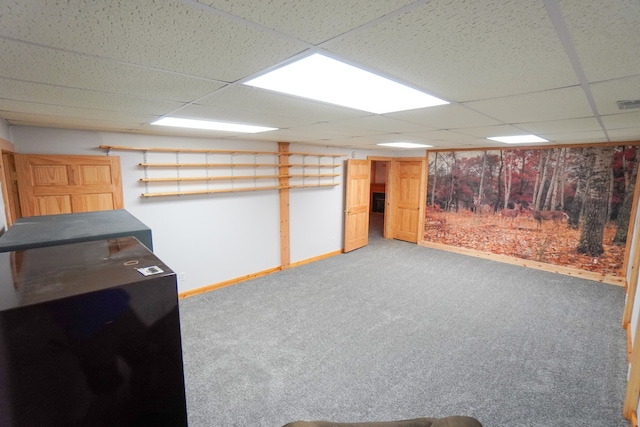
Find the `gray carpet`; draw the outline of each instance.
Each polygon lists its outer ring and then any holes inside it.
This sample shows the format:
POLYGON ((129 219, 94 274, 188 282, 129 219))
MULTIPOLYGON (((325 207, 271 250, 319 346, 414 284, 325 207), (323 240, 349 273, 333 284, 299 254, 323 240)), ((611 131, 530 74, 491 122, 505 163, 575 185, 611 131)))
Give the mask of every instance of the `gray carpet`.
POLYGON ((467 415, 478 418, 485 426, 629 426, 621 415, 627 374, 625 333, 620 325, 624 301, 623 288, 421 247, 413 244, 380 238, 379 216, 374 216, 369 247, 186 299, 180 302, 188 406, 190 427, 263 426, 277 427, 298 419, 321 419, 350 422, 467 415))

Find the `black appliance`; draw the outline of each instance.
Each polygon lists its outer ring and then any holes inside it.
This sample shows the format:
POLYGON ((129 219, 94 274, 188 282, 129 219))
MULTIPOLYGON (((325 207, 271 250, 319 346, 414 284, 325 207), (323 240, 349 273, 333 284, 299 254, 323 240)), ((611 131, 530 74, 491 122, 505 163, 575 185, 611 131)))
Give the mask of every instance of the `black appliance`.
POLYGON ((6 427, 47 426, 91 427, 164 426, 187 426, 176 274, 134 237, 120 238, 0 253, 0 425, 6 427))
POLYGON ((97 240, 103 240, 131 236, 135 237, 148 248, 153 251, 151 229, 125 210, 109 210, 101 211, 37 216, 20 218, 0 237, 0 252, 14 251, 39 247, 51 246, 97 240))

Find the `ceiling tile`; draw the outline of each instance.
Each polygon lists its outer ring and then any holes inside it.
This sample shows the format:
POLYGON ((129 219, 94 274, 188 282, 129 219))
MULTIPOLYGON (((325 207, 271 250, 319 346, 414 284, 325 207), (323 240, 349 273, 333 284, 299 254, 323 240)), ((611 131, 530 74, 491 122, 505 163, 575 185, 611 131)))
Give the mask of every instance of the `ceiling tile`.
POLYGON ((270 113, 256 112, 249 110, 245 110, 238 108, 231 108, 223 106, 209 106, 192 104, 194 105, 188 105, 172 113, 172 117, 217 121, 236 123, 249 124, 259 126, 275 127, 279 128, 310 124, 309 121, 277 114, 276 110, 270 113))
POLYGON ((15 0, 0 2, 0 36, 36 43, 44 43, 51 47, 144 65, 161 69, 230 82, 259 71, 274 64, 274 57, 283 60, 305 48, 302 44, 278 38, 255 27, 228 20, 212 13, 203 13, 198 9, 177 1, 165 0, 111 1, 77 0, 43 2, 39 0, 15 0))
POLYGON ((286 116, 298 119, 297 123, 314 123, 324 121, 342 120, 352 118, 368 116, 372 113, 315 101, 298 97, 281 94, 275 92, 242 85, 231 85, 211 95, 197 101, 197 104, 202 105, 270 115, 286 116))
POLYGON ((519 123, 549 121, 564 119, 588 117, 594 115, 581 87, 573 87, 548 91, 466 103, 467 107, 486 115, 507 123, 519 123))
POLYGON ((219 9, 310 43, 315 45, 339 35, 414 2, 414 0, 389 0, 385 1, 353 0, 346 2, 342 0, 331 0, 299 2, 287 0, 273 0, 266 2, 227 0, 199 0, 199 2, 219 9))
POLYGON ((435 130, 435 127, 424 126, 424 125, 396 119, 385 115, 377 115, 375 114, 364 117, 344 120, 338 122, 334 122, 334 124, 342 125, 355 128, 372 130, 377 133, 400 133, 426 131, 435 130))
POLYGON ((294 128, 298 131, 307 131, 311 134, 318 134, 327 136, 342 137, 356 137, 376 135, 386 133, 386 132, 365 127, 359 127, 357 121, 353 122, 322 122, 304 126, 297 126, 294 128))
POLYGON ((126 129, 130 130, 136 128, 141 123, 92 119, 84 119, 73 117, 67 117, 47 115, 26 114, 22 113, 11 112, 6 114, 6 120, 11 126, 16 126, 46 127, 85 130, 92 130, 119 131, 126 129))
POLYGON ((589 118, 584 118, 560 120, 539 122, 519 123, 513 125, 521 129, 537 135, 541 134, 558 133, 586 131, 597 131, 602 129, 598 121, 595 117, 587 117, 589 118))
POLYGON ((469 127, 476 127, 497 125, 501 122, 474 111, 458 103, 427 108, 410 110, 388 114, 389 117, 396 118, 405 121, 441 129, 453 129, 469 127))
MULTIPOLYGON (((593 95, 599 114, 604 115, 625 113, 635 111, 633 110, 618 110, 617 101, 628 100, 640 100, 640 75, 637 76, 590 84, 591 91, 593 95)), ((640 65, 637 71, 640 72, 640 65)))
POLYGON ((617 114, 602 116, 601 118, 605 126, 608 131, 617 129, 640 128, 640 110, 636 109, 637 110, 627 110, 628 112, 617 114))
POLYGON ((412 137, 423 138, 424 140, 437 141, 453 141, 465 139, 474 140, 479 137, 466 135, 457 132, 445 130, 435 130, 433 131, 411 132, 407 132, 407 135, 412 137))
POLYGON ((237 138, 245 140, 277 141, 279 140, 268 135, 271 132, 265 132, 257 134, 250 134, 234 132, 229 132, 209 130, 184 128, 159 126, 144 124, 137 127, 134 131, 136 133, 156 135, 164 135, 208 138, 233 139, 237 138))
POLYGON ((490 137, 505 136, 520 135, 524 133, 521 130, 513 126, 509 125, 500 125, 496 126, 491 126, 472 128, 468 128, 460 129, 456 130, 456 133, 476 137, 485 138, 490 137))
POLYGON ((596 1, 572 0, 559 0, 558 2, 580 62, 589 81, 593 82, 626 76, 637 75, 640 69, 640 31, 640 2, 636 0, 618 0, 596 1))
POLYGON ((480 2, 476 0, 434 0, 411 12, 380 23, 350 37, 346 37, 326 47, 331 51, 374 70, 378 70, 413 84, 434 95, 458 102, 532 92, 578 84, 577 79, 542 2, 487 0, 480 2))
POLYGON ((640 142, 640 128, 628 129, 618 129, 612 130, 609 134, 609 140, 617 142, 625 142, 625 141, 629 142, 631 141, 636 142, 640 142))
POLYGON ((544 134, 538 135, 552 142, 557 142, 561 143, 570 142, 599 142, 606 141, 606 137, 603 131, 598 131, 571 132, 565 133, 554 133, 544 134))
POLYGON ((48 49, 22 43, 9 41, 0 39, 0 56, 3 60, 0 70, 0 77, 91 90, 124 94, 149 99, 180 101, 187 102, 210 93, 224 85, 223 83, 119 63, 76 54, 48 49))
POLYGON ((184 105, 176 102, 143 99, 121 94, 108 93, 27 82, 0 78, 0 99, 30 102, 40 104, 44 104, 86 108, 91 109, 162 115, 184 105))
POLYGON ((130 112, 114 111, 74 107, 68 107, 56 105, 32 103, 28 102, 0 99, 0 116, 11 121, 11 112, 15 113, 30 114, 42 117, 47 116, 72 119, 77 118, 81 120, 92 120, 131 123, 145 123, 149 121, 154 120, 157 116, 141 114, 135 114, 130 112))

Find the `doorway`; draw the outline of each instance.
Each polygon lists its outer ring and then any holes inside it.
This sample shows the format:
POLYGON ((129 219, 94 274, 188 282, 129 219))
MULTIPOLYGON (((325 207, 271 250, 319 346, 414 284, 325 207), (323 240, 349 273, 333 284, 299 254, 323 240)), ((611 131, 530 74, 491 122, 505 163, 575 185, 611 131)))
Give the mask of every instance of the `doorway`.
POLYGON ((378 239, 384 237, 384 233, 386 198, 387 194, 386 187, 388 176, 388 160, 371 160, 370 188, 369 239, 378 239))
POLYGON ((369 158, 365 160, 348 159, 345 177, 346 194, 345 199, 345 220, 344 253, 368 245, 369 236, 376 238, 392 238, 417 243, 421 240, 420 231, 424 226, 424 211, 426 199, 426 158, 402 158, 369 158))

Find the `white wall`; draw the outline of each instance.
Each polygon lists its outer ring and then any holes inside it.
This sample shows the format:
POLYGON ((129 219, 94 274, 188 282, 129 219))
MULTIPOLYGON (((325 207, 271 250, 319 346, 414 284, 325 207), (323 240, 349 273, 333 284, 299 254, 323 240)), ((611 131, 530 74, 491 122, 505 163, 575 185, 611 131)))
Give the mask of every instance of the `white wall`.
MULTIPOLYGON (((4 215, 5 210, 4 199, 2 192, 2 186, 0 186, 0 214, 0 231, 0 235, 6 230, 7 226, 6 215, 4 215)), ((6 122, 2 119, 0 119, 0 138, 5 140, 11 142, 10 133, 10 129, 6 122)), ((0 181, 5 178, 4 177, 0 177, 0 181)))
POLYGON ((3 119, 0 119, 0 138, 4 139, 11 142, 10 132, 10 128, 7 124, 3 119))
MULTIPOLYGON (((154 252, 177 273, 184 273, 184 280, 179 283, 179 292, 186 291, 264 271, 280 266, 280 233, 279 196, 276 190, 259 191, 193 196, 142 198, 145 187, 139 181, 144 172, 138 164, 143 162, 143 153, 135 151, 114 151, 110 154, 120 156, 125 209, 151 228, 153 233, 154 252)), ((96 148, 101 145, 143 147, 194 148, 279 151, 276 143, 195 138, 171 137, 27 127, 11 127, 12 140, 18 153, 105 155, 105 150, 96 148)), ((343 243, 344 167, 336 168, 338 186, 316 188, 294 189, 290 190, 290 261, 294 263, 341 250, 343 243)), ((363 159, 369 156, 417 156, 425 153, 356 150, 317 146, 290 144, 290 152, 337 153, 349 154, 338 161, 353 157, 363 159)))

